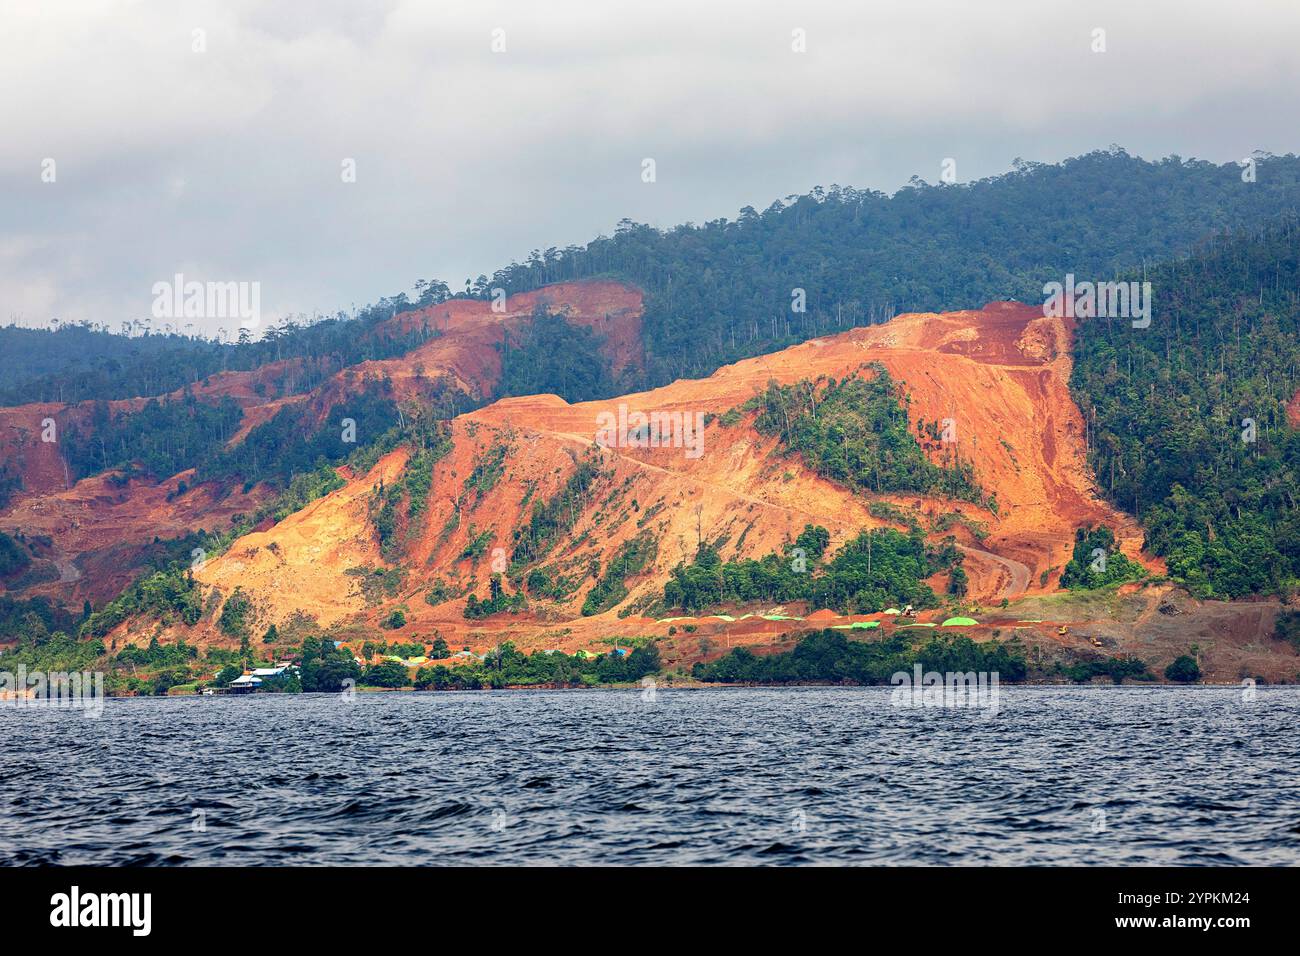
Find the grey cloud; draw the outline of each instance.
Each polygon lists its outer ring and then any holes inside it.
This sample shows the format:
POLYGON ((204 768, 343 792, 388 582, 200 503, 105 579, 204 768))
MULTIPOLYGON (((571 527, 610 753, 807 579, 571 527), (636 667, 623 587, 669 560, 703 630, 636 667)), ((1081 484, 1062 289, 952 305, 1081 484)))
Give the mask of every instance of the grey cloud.
POLYGON ((539 247, 585 242, 626 216, 660 225, 706 220, 830 182, 893 190, 915 173, 934 182, 944 157, 954 157, 963 181, 1004 171, 1015 156, 1050 161, 1117 142, 1148 158, 1174 153, 1224 162, 1258 149, 1295 151, 1300 62, 1292 50, 1300 9, 1285 0, 1236 4, 999 2, 741 3, 453 2, 113 2, 72 0, 61 4, 0 4, 0 210, 0 321, 94 320, 114 324, 149 314, 152 284, 180 272, 197 279, 259 281, 266 315, 347 309, 437 275, 455 286, 539 247), (808 53, 791 53, 791 29, 807 29, 808 53), (640 182, 640 161, 656 159, 658 182, 640 182), (1091 30, 1106 29, 1107 53, 1090 52, 1091 30), (57 183, 40 182, 41 160, 57 161, 57 183), (507 53, 490 52, 491 30, 506 30, 507 53), (357 183, 340 181, 343 158, 357 160, 357 183), (192 52, 194 29, 206 30, 207 52, 192 52))

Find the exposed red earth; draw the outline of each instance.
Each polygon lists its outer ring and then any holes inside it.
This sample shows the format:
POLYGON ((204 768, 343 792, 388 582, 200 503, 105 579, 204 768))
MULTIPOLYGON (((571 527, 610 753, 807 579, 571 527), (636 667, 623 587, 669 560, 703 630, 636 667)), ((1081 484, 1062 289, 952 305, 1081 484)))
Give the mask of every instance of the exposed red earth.
MULTIPOLYGON (((1167 585, 1124 589, 1105 610, 1061 599, 1057 585, 1080 525, 1105 524, 1114 529, 1123 551, 1159 575, 1162 563, 1141 551, 1143 534, 1134 520, 1099 498, 1086 467, 1083 420, 1069 393, 1071 322, 1016 303, 993 303, 981 310, 904 316, 721 368, 714 375, 604 401, 569 404, 553 394, 504 399, 452 421, 453 450, 434 465, 427 510, 413 528, 401 528, 404 550, 393 566, 382 557, 370 514, 375 490, 400 478, 408 452, 395 450, 363 476, 342 472, 347 485, 268 529, 245 535, 195 576, 225 597, 237 587, 253 599, 259 629, 305 616, 343 639, 432 640, 435 635, 479 653, 507 639, 524 649, 605 650, 620 637, 657 636, 667 664, 684 666, 742 644, 763 652, 789 646, 801 630, 876 619, 879 630, 848 631, 856 636, 888 632, 905 621, 886 615, 847 617, 798 607, 750 607, 691 617, 669 611, 643 615, 659 598, 672 565, 692 557, 699 537, 724 540, 723 559, 777 551, 810 522, 829 528, 834 549, 861 529, 889 523, 869 514, 869 499, 815 475, 753 429, 751 414, 726 427, 718 419, 775 380, 786 384, 823 375, 840 378, 871 362, 883 363, 909 398, 913 422, 955 421, 957 454, 973 465, 978 483, 998 495, 998 514, 968 503, 918 495, 882 496, 927 526, 955 512, 967 519, 931 534, 958 536, 981 625, 966 632, 979 639, 1017 635, 1031 647, 1054 651, 1133 653, 1161 667, 1204 629, 1206 645, 1222 638, 1201 663, 1210 679, 1234 680, 1241 669, 1272 679, 1295 679, 1300 658, 1266 645, 1277 603, 1201 605, 1182 596, 1177 616, 1156 609, 1178 597, 1167 585), (565 601, 531 598, 527 612, 468 621, 462 614, 469 592, 485 598, 489 574, 509 560, 515 530, 526 524, 534 502, 554 496, 586 455, 599 462, 602 476, 569 531, 542 563, 583 581, 565 601), (698 457, 681 447, 599 447, 595 442, 603 414, 616 416, 631 411, 710 416, 698 457), (645 533, 657 539, 658 556, 614 609, 589 617, 580 614, 592 564, 605 568, 626 542, 645 533), (470 474, 498 453, 502 474, 481 492, 466 486, 470 474), (394 566, 401 581, 392 594, 362 584, 394 566), (400 606, 408 623, 398 631, 380 630, 379 623, 400 606), (436 581, 452 596, 431 605, 425 598, 436 581)), ((393 319, 404 324, 432 322, 443 334, 405 356, 346 370, 312 395, 279 400, 324 402, 320 394, 382 369, 402 396, 418 397, 423 374, 444 373, 480 393, 490 390, 500 369, 496 343, 542 299, 606 333, 614 363, 638 361, 640 294, 613 283, 582 283, 511 298, 507 312, 494 314, 489 303, 456 301, 393 319)), ((169 627, 160 638, 228 645, 210 612, 195 628, 169 627)), ((145 642, 157 632, 157 621, 135 620, 113 633, 113 641, 145 642)), ((77 538, 65 520, 52 533, 73 552, 91 543, 77 538)), ((31 503, 0 515, 0 528, 31 520, 31 503)), ((49 505, 59 513, 72 506, 63 495, 49 505)), ((922 614, 919 623, 938 623, 943 615, 922 614)))
MULTIPOLYGON (((22 487, 0 514, 0 531, 48 537, 50 561, 58 564, 60 575, 23 590, 78 603, 86 596, 98 602, 112 597, 131 579, 130 559, 152 540, 227 526, 232 515, 249 512, 270 497, 265 487, 228 495, 202 484, 172 502, 167 496, 182 480, 192 484, 192 475, 180 474, 158 485, 134 480, 124 488, 111 487, 101 475, 73 484, 56 442, 42 441, 45 420, 53 419, 57 435, 89 421, 93 402, 72 405, 49 403, 0 408, 0 459, 22 477, 22 487)), ((190 387, 199 399, 233 398, 242 408, 243 419, 231 445, 287 406, 307 403, 322 420, 332 405, 361 390, 370 376, 389 376, 397 398, 419 400, 445 374, 471 395, 490 395, 501 372, 498 348, 503 336, 526 325, 538 304, 565 315, 571 323, 589 326, 606 337, 604 348, 616 374, 641 359, 640 330, 641 292, 619 283, 594 281, 557 285, 507 298, 499 312, 489 302, 462 300, 403 314, 380 325, 378 335, 428 326, 440 335, 399 358, 351 366, 310 392, 295 392, 294 382, 302 370, 302 359, 273 362, 254 370, 217 373, 190 387), (286 397, 266 398, 286 390, 286 397)), ((136 411, 150 399, 144 397, 107 403, 113 414, 136 411)), ((164 397, 178 399, 183 389, 164 397)))
POLYGON ((200 529, 212 530, 227 527, 233 515, 252 512, 267 496, 265 488, 255 488, 246 495, 238 489, 222 497, 212 485, 198 485, 185 494, 174 497, 180 483, 192 478, 193 472, 187 470, 160 484, 135 478, 119 488, 105 474, 88 477, 67 490, 41 496, 26 496, 14 503, 0 519, 0 530, 24 533, 28 538, 49 539, 50 545, 36 547, 38 564, 48 560, 60 573, 23 590, 23 596, 42 594, 56 597, 78 608, 84 598, 98 603, 119 593, 140 573, 133 565, 136 554, 155 539, 177 538, 200 529))
MULTIPOLYGON (((683 448, 594 447, 600 414, 625 410, 719 415, 744 403, 771 379, 786 383, 820 375, 845 376, 868 362, 882 362, 903 385, 915 420, 956 419, 960 455, 973 462, 980 484, 998 490, 999 516, 967 503, 913 495, 885 496, 926 522, 957 511, 988 529, 982 540, 962 523, 949 529, 963 540, 973 599, 989 606, 983 635, 1022 628, 1022 637, 1062 644, 1055 620, 1019 626, 1015 612, 990 606, 1053 592, 1079 525, 1104 523, 1115 529, 1124 551, 1159 573, 1161 563, 1141 553, 1142 534, 1134 521, 1097 498, 1085 467, 1082 420, 1068 393, 1070 328, 1065 320, 1044 318, 1037 308, 998 302, 981 311, 900 317, 883 326, 858 329, 722 368, 713 375, 607 401, 570 404, 551 394, 503 400, 453 421, 454 450, 434 466, 428 512, 409 536, 398 593, 366 600, 359 582, 371 570, 386 567, 367 516, 373 489, 401 474, 405 452, 394 452, 365 477, 266 531, 245 537, 200 573, 199 580, 229 594, 236 586, 253 597, 265 621, 283 624, 300 611, 345 633, 442 637, 478 652, 508 639, 525 649, 600 649, 621 636, 661 635, 666 659, 687 662, 742 644, 774 649, 801 628, 859 622, 823 610, 801 621, 803 608, 749 608, 719 616, 648 618, 638 613, 659 596, 671 566, 692 556, 699 536, 728 539, 722 557, 759 555, 780 548, 810 522, 830 528, 834 548, 862 528, 885 524, 868 512, 869 501, 815 475, 753 430, 750 416, 728 428, 715 419, 705 428, 703 452, 694 458, 683 448), (514 530, 526 522, 533 501, 553 497, 587 454, 597 457, 606 476, 568 535, 546 561, 562 572, 578 575, 595 560, 604 568, 627 540, 649 531, 658 539, 658 558, 615 609, 588 618, 578 612, 590 578, 565 602, 531 600, 529 613, 466 621, 462 612, 469 591, 485 596, 494 548, 507 560, 514 530), (503 475, 482 497, 464 487, 468 475, 503 448, 503 475), (399 632, 380 632, 378 623, 400 605, 409 623, 399 632), (440 579, 457 597, 430 607, 424 595, 440 579), (472 541, 487 532, 491 539, 480 557, 464 557, 472 541)), ((201 624, 187 640, 222 640, 201 624)), ((898 619, 875 615, 889 629, 898 619)))
POLYGON ((501 311, 495 311, 491 302, 457 299, 395 317, 387 324, 394 331, 408 331, 427 327, 440 335, 400 358, 362 363, 340 373, 324 390, 326 409, 336 395, 349 391, 348 384, 368 375, 389 376, 399 397, 419 397, 427 392, 427 379, 440 374, 449 376, 462 390, 479 397, 491 394, 502 371, 498 347, 510 333, 523 328, 539 305, 554 313, 562 313, 571 324, 589 327, 606 338, 602 349, 615 376, 642 361, 641 331, 642 299, 640 291, 616 282, 593 281, 560 284, 512 296, 502 302, 501 311))

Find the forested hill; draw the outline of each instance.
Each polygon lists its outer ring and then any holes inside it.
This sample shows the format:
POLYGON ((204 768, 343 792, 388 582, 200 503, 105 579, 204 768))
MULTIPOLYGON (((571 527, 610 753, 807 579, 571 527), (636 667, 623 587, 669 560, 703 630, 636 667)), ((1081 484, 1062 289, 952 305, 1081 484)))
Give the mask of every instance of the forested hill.
POLYGON ((1109 278, 1120 270, 1174 257, 1215 232, 1256 226, 1283 211, 1300 208, 1300 156, 1259 158, 1253 182, 1243 182, 1242 167, 1170 158, 1150 163, 1114 148, 1051 165, 1017 162, 1013 172, 967 185, 926 185, 918 180, 893 195, 834 186, 774 203, 762 212, 746 207, 737 218, 660 230, 623 220, 612 238, 598 238, 584 247, 540 250, 474 285, 480 295, 497 285, 513 293, 557 281, 604 275, 626 279, 646 291, 644 330, 648 386, 704 373, 739 357, 772 351, 815 335, 883 319, 899 312, 976 308, 992 300, 1041 301, 1043 284, 1071 271, 1080 278, 1109 278), (791 311, 793 289, 806 291, 806 313, 791 311))
POLYGON ((1300 578, 1300 433, 1287 422, 1286 405, 1300 387, 1300 219, 1289 216, 1256 234, 1217 241, 1198 254, 1151 269, 1153 315, 1150 327, 1136 329, 1127 321, 1082 320, 1077 331, 1072 389, 1089 425, 1089 456, 1102 492, 1144 521, 1151 550, 1167 558, 1171 575, 1204 596, 1230 597, 1292 589, 1300 578))
POLYGON ((44 398, 33 383, 77 366, 86 371, 96 361, 109 368, 121 368, 123 364, 151 358, 170 364, 179 359, 183 364, 189 353, 215 349, 217 345, 198 338, 174 334, 158 334, 134 337, 80 324, 69 324, 55 330, 27 328, 16 326, 0 327, 0 354, 5 359, 0 364, 0 405, 19 404, 44 398))
POLYGON ((400 333, 385 330, 380 323, 412 305, 401 295, 367 307, 354 317, 342 313, 309 323, 304 317, 291 317, 268 329, 258 338, 243 330, 238 341, 229 343, 152 329, 140 322, 127 323, 132 334, 115 334, 102 324, 63 324, 52 331, 0 326, 0 407, 46 401, 66 403, 162 395, 195 384, 218 372, 248 370, 286 359, 310 359, 295 376, 282 380, 299 390, 310 389, 343 368, 365 361, 400 355, 428 340, 435 333, 423 327, 400 333))
POLYGON ((1040 301, 1043 284, 1071 272, 1081 279, 1109 278, 1119 271, 1173 258, 1218 232, 1257 227, 1283 211, 1300 209, 1300 156, 1260 157, 1250 183, 1239 166, 1169 158, 1149 163, 1114 147, 1051 165, 1018 161, 1010 173, 969 184, 929 185, 919 180, 894 194, 833 186, 775 202, 762 212, 746 206, 737 218, 661 230, 623 220, 612 237, 599 237, 586 245, 536 250, 526 260, 470 281, 454 297, 447 282, 424 279, 414 290, 382 298, 353 319, 341 314, 320 323, 284 322, 245 344, 202 343, 173 336, 119 337, 68 329, 50 334, 0 328, 0 346, 19 359, 0 378, 0 405, 46 400, 68 402, 162 394, 225 369, 246 369, 285 357, 329 358, 312 366, 320 376, 359 361, 393 355, 417 343, 376 339, 367 331, 395 313, 459 297, 488 298, 496 287, 513 294, 561 281, 606 276, 630 282, 646 292, 643 332, 647 365, 633 385, 650 386, 704 374, 740 357, 769 352, 820 334, 886 319, 899 312, 976 308, 992 300, 1040 301), (807 310, 792 310, 795 289, 803 290, 807 310))

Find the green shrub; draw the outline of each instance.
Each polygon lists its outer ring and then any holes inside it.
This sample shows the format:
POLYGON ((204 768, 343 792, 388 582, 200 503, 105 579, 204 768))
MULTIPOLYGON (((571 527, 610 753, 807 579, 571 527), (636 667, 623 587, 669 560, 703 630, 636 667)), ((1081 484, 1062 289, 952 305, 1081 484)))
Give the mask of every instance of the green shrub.
POLYGON ((249 634, 253 607, 251 600, 243 593, 241 588, 237 587, 224 604, 218 620, 218 626, 221 632, 231 637, 242 638, 247 638, 249 634))
POLYGON ((1164 674, 1167 679, 1181 683, 1189 683, 1199 681, 1201 677, 1201 672, 1194 658, 1188 655, 1180 655, 1165 668, 1164 674))
POLYGON ((384 661, 367 668, 360 682, 365 685, 370 686, 390 688, 398 688, 410 685, 411 681, 406 667, 396 661, 384 661))

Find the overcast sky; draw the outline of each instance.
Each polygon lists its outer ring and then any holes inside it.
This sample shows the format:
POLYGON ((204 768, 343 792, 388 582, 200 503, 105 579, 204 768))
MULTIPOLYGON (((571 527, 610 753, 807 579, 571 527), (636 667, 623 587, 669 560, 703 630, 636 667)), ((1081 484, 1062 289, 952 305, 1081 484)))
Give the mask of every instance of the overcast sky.
POLYGON ((1293 0, 1062 2, 1051 0, 800 2, 680 0, 422 0, 0 0, 0 323, 45 324, 53 317, 117 324, 150 316, 154 284, 181 272, 187 280, 259 282, 264 325, 289 312, 333 312, 411 288, 417 278, 441 277, 454 287, 542 247, 584 243, 627 217, 661 226, 703 221, 831 183, 893 191, 915 174, 934 183, 949 156, 962 182, 1005 171, 1015 157, 1050 162, 1115 143, 1149 159, 1173 153, 1225 163, 1260 149, 1300 153, 1300 4, 1293 0), (655 159, 656 182, 642 182, 642 160, 655 159), (806 53, 793 51, 795 29, 806 31, 806 53), (1105 30, 1105 53, 1092 52, 1097 27, 1105 30), (355 160, 356 182, 343 182, 346 159, 355 160))

